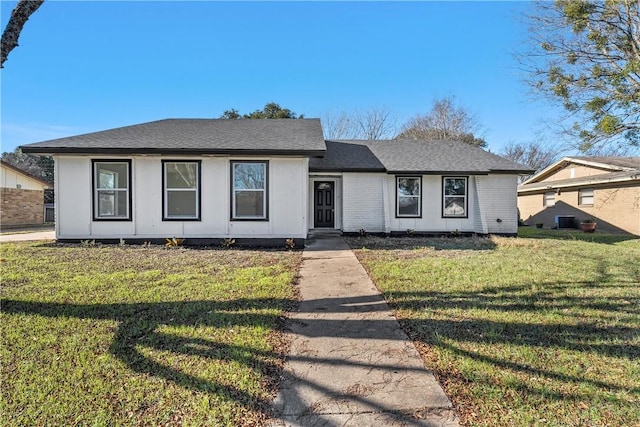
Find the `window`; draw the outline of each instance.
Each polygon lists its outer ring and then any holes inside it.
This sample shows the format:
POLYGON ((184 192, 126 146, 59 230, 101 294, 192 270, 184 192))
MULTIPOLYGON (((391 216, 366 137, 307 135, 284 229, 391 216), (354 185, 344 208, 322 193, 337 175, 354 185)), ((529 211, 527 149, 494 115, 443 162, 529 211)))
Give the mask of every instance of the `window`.
POLYGON ((582 206, 593 206, 594 204, 594 190, 592 189, 580 189, 578 192, 578 204, 582 206))
POLYGON ((555 206, 555 192, 545 192, 543 196, 543 206, 546 207, 551 207, 555 206))
POLYGON ((396 205, 396 217, 421 217, 421 177, 396 177, 396 192, 397 196, 396 205))
POLYGON ((94 210, 94 220, 131 220, 131 206, 130 178, 131 160, 93 160, 94 210))
POLYGON ((200 161, 163 161, 163 220, 200 220, 200 161))
POLYGON ((467 217, 467 177, 443 177, 443 217, 467 217))
POLYGON ((231 164, 232 207, 231 218, 235 220, 264 220, 268 219, 267 210, 267 179, 268 161, 232 161, 231 164))

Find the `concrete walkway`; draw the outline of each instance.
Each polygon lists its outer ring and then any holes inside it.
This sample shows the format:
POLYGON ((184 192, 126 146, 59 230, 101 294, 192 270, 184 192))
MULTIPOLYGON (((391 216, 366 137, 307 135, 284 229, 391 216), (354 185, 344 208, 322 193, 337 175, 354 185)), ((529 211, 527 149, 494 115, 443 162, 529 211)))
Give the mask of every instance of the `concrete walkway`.
POLYGON ((23 241, 48 240, 55 240, 55 231, 35 231, 31 232, 26 232, 11 234, 4 234, 0 235, 0 242, 23 241))
POLYGON ((416 349, 408 339, 382 297, 342 237, 334 235, 320 235, 310 239, 304 252, 299 284, 302 300, 298 312, 293 314, 289 320, 292 340, 280 390, 273 405, 277 417, 271 422, 273 426, 458 426, 458 420, 451 408, 451 404, 432 374, 425 367, 416 349))

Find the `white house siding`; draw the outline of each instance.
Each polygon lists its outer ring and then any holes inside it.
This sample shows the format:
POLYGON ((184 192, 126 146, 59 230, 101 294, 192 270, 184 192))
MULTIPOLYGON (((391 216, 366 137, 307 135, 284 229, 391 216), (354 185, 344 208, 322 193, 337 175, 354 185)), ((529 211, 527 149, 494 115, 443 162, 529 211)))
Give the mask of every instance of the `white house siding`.
MULTIPOLYGON (((442 176, 438 175, 422 175, 422 213, 421 218, 400 218, 396 217, 396 175, 388 175, 387 179, 388 183, 388 197, 390 225, 391 231, 400 232, 411 230, 425 232, 449 232, 457 230, 461 232, 474 232, 474 215, 476 214, 475 203, 475 194, 469 190, 468 199, 468 218, 442 218, 442 176)), ((469 177, 468 185, 469 189, 473 189, 473 177, 469 177)), ((403 176, 416 176, 410 174, 402 175, 403 176)))
POLYGON ((56 156, 56 193, 58 210, 57 215, 57 235, 58 239, 119 238, 159 238, 172 237, 197 238, 305 238, 307 231, 307 206, 308 158, 249 157, 202 157, 158 156, 116 157, 56 156), (92 159, 132 159, 132 221, 94 221, 92 211, 92 159), (163 160, 201 160, 201 221, 162 221, 162 164, 163 160), (230 221, 230 160, 269 160, 268 186, 269 221, 230 221))
POLYGON ((26 190, 43 190, 49 187, 42 183, 27 176, 17 172, 3 165, 0 165, 0 187, 5 188, 12 188, 16 189, 18 188, 26 190))
POLYGON ((385 203, 384 182, 387 178, 387 175, 382 173, 343 173, 342 188, 343 209, 342 228, 344 232, 357 232, 362 229, 368 232, 385 232, 385 203))
POLYGON ((509 174, 489 174, 491 175, 477 177, 476 184, 478 197, 481 202, 482 213, 487 229, 486 233, 509 234, 515 234, 518 230, 517 199, 517 175, 509 174))
POLYGON ((396 218, 396 175, 373 173, 343 173, 343 189, 342 230, 346 232, 357 232, 361 229, 371 232, 405 232, 410 229, 419 232, 470 232, 482 234, 492 233, 509 234, 517 233, 517 176, 500 174, 468 176, 468 214, 466 218, 442 218, 442 183, 443 175, 422 175, 422 214, 420 218, 396 218))

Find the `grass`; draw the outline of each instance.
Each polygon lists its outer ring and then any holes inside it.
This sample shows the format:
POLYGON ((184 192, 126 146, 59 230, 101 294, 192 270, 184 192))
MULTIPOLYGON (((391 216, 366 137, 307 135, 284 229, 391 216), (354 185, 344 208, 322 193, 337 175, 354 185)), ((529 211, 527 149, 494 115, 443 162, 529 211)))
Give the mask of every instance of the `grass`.
POLYGON ((465 425, 484 426, 548 425, 553 426, 640 426, 640 240, 624 235, 570 233, 528 228, 520 238, 408 238, 402 239, 350 238, 357 255, 394 310, 403 327, 416 344, 428 368, 432 370, 453 402, 465 425))
POLYGON ((297 300, 292 286, 301 259, 300 252, 270 251, 207 250, 153 247, 60 245, 37 243, 17 243, 0 245, 2 276, 1 327, 2 387, 2 405, 0 412, 3 426, 40 425, 82 425, 105 426, 148 425, 218 425, 241 426, 260 425, 267 419, 269 404, 274 394, 286 344, 278 330, 283 314, 297 300))

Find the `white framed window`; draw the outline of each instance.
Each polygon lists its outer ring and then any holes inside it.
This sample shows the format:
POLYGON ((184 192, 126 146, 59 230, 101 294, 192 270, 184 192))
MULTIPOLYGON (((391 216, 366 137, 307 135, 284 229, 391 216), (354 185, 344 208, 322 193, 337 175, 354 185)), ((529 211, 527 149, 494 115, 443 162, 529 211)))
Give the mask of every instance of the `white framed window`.
POLYGON ((555 205, 555 192, 551 191, 553 192, 545 192, 543 196, 543 206, 546 207, 554 207, 555 205))
POLYGON ((267 192, 268 184, 268 161, 231 161, 231 220, 268 220, 268 196, 267 192))
POLYGON ((466 218, 468 215, 468 198, 467 191, 468 177, 443 177, 443 206, 442 217, 455 217, 466 218))
POLYGON ((581 206, 594 206, 594 190, 592 189, 580 189, 578 192, 578 204, 581 206))
POLYGON ((396 176, 396 217, 421 217, 421 177, 414 177, 396 176))
POLYGON ((93 210, 94 220, 131 220, 131 160, 93 160, 93 210))
POLYGON ((179 161, 163 160, 163 220, 200 220, 200 161, 179 161))

